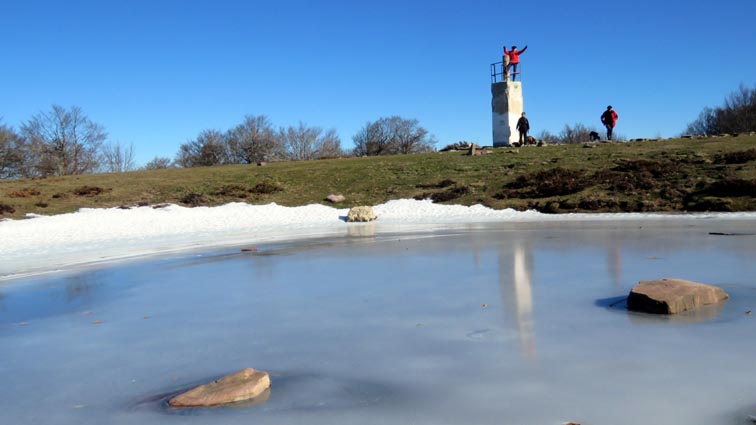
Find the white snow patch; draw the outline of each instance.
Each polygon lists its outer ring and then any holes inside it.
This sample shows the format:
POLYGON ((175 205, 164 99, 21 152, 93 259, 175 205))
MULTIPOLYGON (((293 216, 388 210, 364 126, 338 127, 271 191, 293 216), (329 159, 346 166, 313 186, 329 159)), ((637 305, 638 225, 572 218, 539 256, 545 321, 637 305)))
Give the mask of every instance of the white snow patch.
MULTIPOLYGON (((316 204, 298 207, 285 207, 274 204, 258 205, 232 203, 221 206, 189 208, 173 205, 162 208, 143 207, 128 209, 82 209, 77 212, 52 216, 35 216, 29 219, 0 221, 0 279, 54 270, 69 266, 193 248, 298 239, 320 236, 343 234, 365 223, 345 223, 344 218, 349 211, 316 204)), ((729 213, 682 215, 652 214, 582 214, 548 215, 533 211, 495 210, 480 205, 468 206, 435 204, 428 200, 422 201, 405 199, 392 201, 373 207, 379 220, 369 224, 375 232, 411 232, 425 229, 484 222, 569 221, 644 219, 698 219, 715 218, 756 219, 756 213, 729 213)))

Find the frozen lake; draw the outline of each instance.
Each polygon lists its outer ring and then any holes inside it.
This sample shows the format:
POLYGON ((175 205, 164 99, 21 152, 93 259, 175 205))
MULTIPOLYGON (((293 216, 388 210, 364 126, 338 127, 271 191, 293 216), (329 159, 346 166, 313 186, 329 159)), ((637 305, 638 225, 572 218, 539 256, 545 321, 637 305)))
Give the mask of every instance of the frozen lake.
POLYGON ((756 316, 745 313, 756 309, 756 235, 754 220, 705 220, 487 224, 412 234, 373 234, 373 224, 351 227, 348 235, 300 242, 259 244, 255 253, 241 253, 239 247, 158 257, 0 283, 0 406, 3 424, 377 424, 559 424, 571 420, 585 425, 690 424, 746 424, 748 414, 756 415, 756 377, 753 366, 756 349, 756 316), (722 286, 732 297, 724 305, 672 318, 627 313, 621 300, 639 280, 676 277, 722 286), (208 409, 170 410, 163 404, 168 395, 247 366, 270 371, 273 386, 265 403, 208 409), (709 232, 742 234, 727 237, 709 232))

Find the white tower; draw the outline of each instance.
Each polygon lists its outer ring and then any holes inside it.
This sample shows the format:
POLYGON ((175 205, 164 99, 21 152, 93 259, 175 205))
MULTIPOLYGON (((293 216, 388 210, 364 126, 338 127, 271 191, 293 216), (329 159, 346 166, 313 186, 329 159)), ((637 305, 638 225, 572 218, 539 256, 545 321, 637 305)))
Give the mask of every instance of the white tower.
POLYGON ((511 146, 512 142, 517 142, 519 138, 516 128, 516 125, 524 109, 521 81, 509 81, 509 74, 506 70, 506 66, 503 61, 491 65, 492 74, 491 72, 492 82, 491 86, 492 98, 492 117, 493 147, 511 146), (498 72, 500 66, 502 72, 498 72))

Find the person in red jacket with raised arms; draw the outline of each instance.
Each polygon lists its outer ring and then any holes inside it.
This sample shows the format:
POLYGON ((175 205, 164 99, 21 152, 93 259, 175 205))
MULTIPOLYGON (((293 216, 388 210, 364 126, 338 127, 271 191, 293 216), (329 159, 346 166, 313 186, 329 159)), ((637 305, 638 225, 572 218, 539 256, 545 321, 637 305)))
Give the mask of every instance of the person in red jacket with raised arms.
MULTIPOLYGON (((516 77, 518 65, 519 65, 519 55, 523 53, 527 50, 527 45, 521 50, 517 50, 517 46, 512 45, 511 50, 507 50, 506 46, 503 47, 504 53, 509 59, 507 66, 505 63, 505 67, 511 67, 512 69, 511 76, 512 74, 512 81, 514 81, 516 77)), ((506 68, 505 71, 506 74, 506 68)))

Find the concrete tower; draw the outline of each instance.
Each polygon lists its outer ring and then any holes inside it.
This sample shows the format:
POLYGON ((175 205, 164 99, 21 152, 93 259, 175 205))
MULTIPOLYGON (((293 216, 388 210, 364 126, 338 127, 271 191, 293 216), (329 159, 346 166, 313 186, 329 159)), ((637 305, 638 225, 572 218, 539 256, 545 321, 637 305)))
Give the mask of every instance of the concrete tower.
POLYGON ((518 141, 519 135, 516 129, 516 124, 524 109, 522 90, 522 81, 509 81, 509 74, 506 69, 505 61, 491 64, 491 72, 492 82, 491 86, 492 98, 492 117, 493 147, 511 146, 512 143, 518 141))

